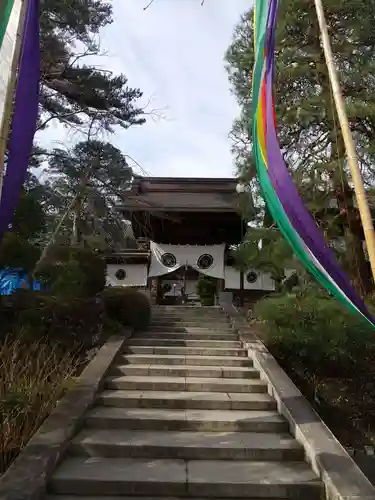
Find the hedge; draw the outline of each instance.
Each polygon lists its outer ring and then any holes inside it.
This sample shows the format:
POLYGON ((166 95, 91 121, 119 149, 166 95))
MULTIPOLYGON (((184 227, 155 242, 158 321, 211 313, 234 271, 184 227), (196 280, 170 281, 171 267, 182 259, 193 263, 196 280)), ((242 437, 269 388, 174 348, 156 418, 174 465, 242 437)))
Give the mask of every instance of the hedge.
POLYGON ((0 341, 4 342, 6 337, 22 335, 25 342, 33 342, 42 339, 52 344, 58 344, 66 348, 71 349, 81 345, 85 350, 102 343, 107 334, 105 330, 106 315, 103 301, 99 298, 82 298, 78 297, 64 298, 58 297, 41 292, 26 290, 18 290, 11 295, 2 297, 0 305, 0 341))
POLYGON ((134 328, 134 330, 144 330, 148 328, 151 320, 151 307, 150 302, 146 295, 132 288, 111 287, 104 290, 102 294, 106 311, 110 319, 118 322, 124 326, 134 328))
POLYGON ((367 370, 375 347, 373 330, 364 320, 348 311, 335 299, 324 295, 315 294, 293 295, 288 295, 266 298, 257 303, 254 309, 254 315, 262 324, 262 328, 265 332, 268 344, 277 357, 282 358, 294 364, 299 364, 312 374, 317 373, 329 376, 347 376, 367 370))

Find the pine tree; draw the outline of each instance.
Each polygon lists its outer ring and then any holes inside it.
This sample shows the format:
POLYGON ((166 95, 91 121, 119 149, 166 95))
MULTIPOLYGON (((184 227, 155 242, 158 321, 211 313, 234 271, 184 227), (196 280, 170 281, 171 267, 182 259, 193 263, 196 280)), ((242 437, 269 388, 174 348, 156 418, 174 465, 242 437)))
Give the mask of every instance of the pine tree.
MULTIPOLYGON (((308 206, 328 237, 335 238, 339 232, 344 237, 346 250, 344 264, 358 290, 364 294, 369 292, 372 285, 368 266, 362 246, 362 229, 348 173, 343 142, 335 110, 323 53, 321 47, 314 3, 307 0, 284 0, 280 5, 277 39, 276 105, 279 136, 285 159, 290 168, 308 206), (336 208, 332 211, 332 203, 335 199, 336 208)), ((340 73, 342 89, 348 109, 350 124, 358 144, 358 153, 368 188, 374 186, 375 144, 373 140, 375 130, 375 37, 371 22, 375 14, 375 2, 325 0, 325 9, 336 65, 340 73)), ((234 129, 239 169, 243 175, 254 178, 254 169, 249 152, 251 147, 248 130, 252 110, 251 93, 251 73, 254 62, 252 14, 247 13, 242 18, 234 33, 233 41, 227 52, 228 71, 233 90, 242 109, 241 118, 235 122, 234 129)))
POLYGON ((109 71, 102 71, 89 64, 87 57, 100 54, 98 36, 99 30, 112 22, 112 8, 110 3, 102 0, 41 0, 41 88, 40 101, 42 113, 39 127, 43 129, 51 120, 55 119, 69 126, 79 127, 95 118, 95 124, 99 129, 113 132, 115 126, 126 128, 131 125, 144 123, 143 110, 136 104, 142 94, 140 90, 128 86, 126 75, 114 75, 109 71))
POLYGON ((130 234, 130 229, 124 222, 121 214, 116 210, 116 206, 125 199, 128 190, 132 179, 132 171, 121 151, 109 143, 96 140, 88 140, 76 144, 71 150, 55 149, 50 157, 49 170, 52 175, 49 185, 56 195, 57 201, 55 208, 55 222, 58 223, 64 213, 68 211, 68 215, 62 229, 62 235, 66 237, 66 242, 75 246, 83 244, 101 249, 107 248, 118 249, 127 245, 130 234))

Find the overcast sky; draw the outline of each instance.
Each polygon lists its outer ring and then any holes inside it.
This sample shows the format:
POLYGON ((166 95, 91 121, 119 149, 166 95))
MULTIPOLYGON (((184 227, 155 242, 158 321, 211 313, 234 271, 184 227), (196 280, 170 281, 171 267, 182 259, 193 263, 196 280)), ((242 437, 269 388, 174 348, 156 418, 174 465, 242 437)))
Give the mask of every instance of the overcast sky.
MULTIPOLYGON (((107 50, 108 56, 99 60, 96 64, 127 75, 130 86, 138 87, 144 92, 144 101, 151 99, 150 109, 158 109, 165 118, 154 120, 150 118, 147 124, 114 134, 110 140, 125 153, 131 155, 143 168, 148 175, 159 176, 219 177, 233 176, 234 169, 228 136, 232 122, 239 110, 231 93, 224 65, 224 54, 230 43, 234 27, 240 17, 252 4, 251 0, 205 0, 204 7, 200 6, 201 0, 155 0, 151 7, 143 11, 149 0, 113 0, 115 22, 101 33, 102 47, 107 50)), ((69 136, 55 125, 44 134, 43 142, 51 147, 63 139, 66 145, 73 144, 76 138, 69 136)))

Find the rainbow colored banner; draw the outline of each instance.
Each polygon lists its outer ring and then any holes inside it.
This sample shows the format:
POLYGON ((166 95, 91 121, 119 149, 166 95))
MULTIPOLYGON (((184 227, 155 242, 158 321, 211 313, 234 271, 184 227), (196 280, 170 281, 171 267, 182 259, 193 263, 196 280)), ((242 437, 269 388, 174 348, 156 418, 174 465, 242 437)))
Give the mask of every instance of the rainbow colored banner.
POLYGON ((259 180, 264 198, 272 215, 280 230, 301 262, 322 285, 352 311, 360 315, 374 327, 375 321, 354 289, 349 279, 340 267, 332 250, 328 247, 322 234, 304 205, 284 161, 277 137, 274 97, 275 57, 275 36, 278 4, 278 0, 256 0, 254 10, 254 32, 255 62, 253 74, 253 151, 259 180))

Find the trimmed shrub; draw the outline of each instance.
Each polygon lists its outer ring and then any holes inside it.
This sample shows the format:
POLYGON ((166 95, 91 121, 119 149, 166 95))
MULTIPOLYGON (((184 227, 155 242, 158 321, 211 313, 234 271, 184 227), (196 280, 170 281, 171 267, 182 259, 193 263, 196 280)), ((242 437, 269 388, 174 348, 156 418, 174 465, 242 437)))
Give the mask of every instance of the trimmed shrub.
POLYGON ((215 297, 217 286, 217 279, 206 276, 202 276, 198 281, 197 286, 197 292, 201 300, 202 306, 213 306, 215 301, 215 297))
POLYGON ((56 295, 67 296, 92 297, 99 293, 104 289, 106 281, 106 265, 105 261, 101 256, 89 249, 78 247, 57 247, 52 250, 48 259, 37 274, 38 279, 46 283, 52 294, 56 295))
POLYGON ((324 295, 306 294, 301 296, 289 295, 267 298, 260 301, 254 308, 254 316, 262 322, 270 349, 278 358, 300 366, 310 373, 331 376, 349 377, 361 371, 365 372, 374 349, 373 331, 364 320, 349 312, 335 299, 324 295))
POLYGON ((105 320, 104 302, 99 298, 65 298, 53 296, 40 292, 25 290, 18 290, 11 295, 2 298, 0 310, 0 324, 1 340, 8 336, 16 336, 21 334, 25 342, 43 339, 54 345, 59 344, 64 348, 71 349, 80 346, 86 350, 103 342, 106 333, 104 328, 105 320))
POLYGON ((124 326, 131 327, 135 330, 144 330, 148 328, 151 320, 151 306, 147 296, 132 288, 112 287, 104 289, 102 296, 104 300, 105 307, 107 314, 111 319, 120 323, 124 326))
POLYGON ((12 232, 6 232, 4 235, 0 245, 0 268, 20 269, 25 272, 29 272, 32 270, 40 255, 40 251, 38 247, 29 242, 17 234, 12 232))

